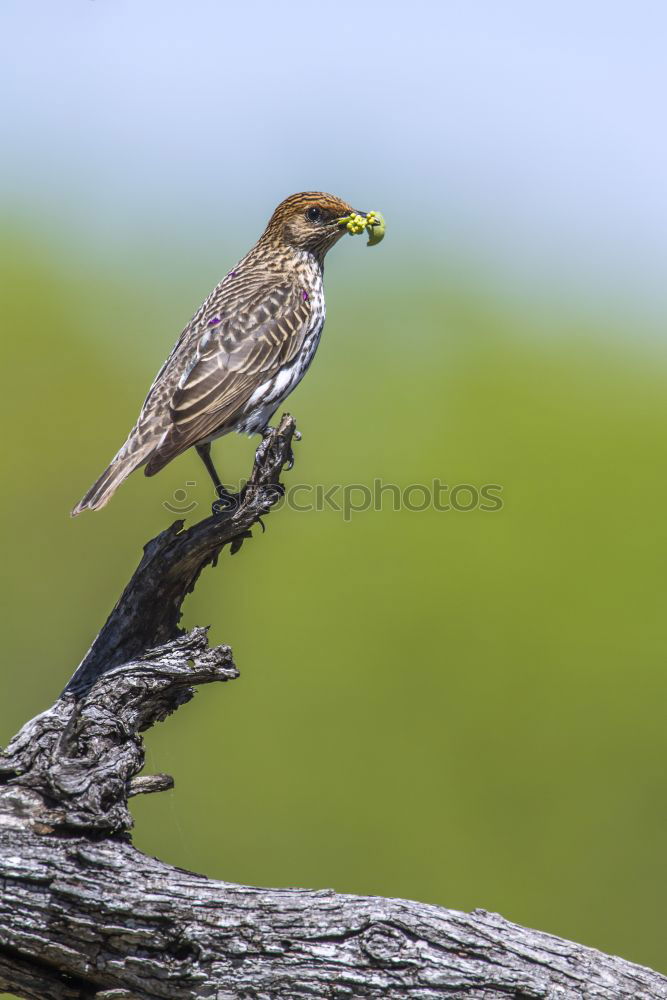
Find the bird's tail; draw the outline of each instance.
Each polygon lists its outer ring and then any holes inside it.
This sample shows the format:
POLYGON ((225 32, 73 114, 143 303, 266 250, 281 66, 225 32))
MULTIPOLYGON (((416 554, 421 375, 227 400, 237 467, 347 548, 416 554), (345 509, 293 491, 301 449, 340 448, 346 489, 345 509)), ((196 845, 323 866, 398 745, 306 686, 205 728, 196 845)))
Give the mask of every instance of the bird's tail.
POLYGON ((153 441, 142 447, 127 452, 126 448, 122 449, 107 468, 81 499, 71 512, 71 516, 76 516, 86 509, 95 510, 99 509, 105 505, 125 479, 138 467, 145 463, 153 446, 153 441))

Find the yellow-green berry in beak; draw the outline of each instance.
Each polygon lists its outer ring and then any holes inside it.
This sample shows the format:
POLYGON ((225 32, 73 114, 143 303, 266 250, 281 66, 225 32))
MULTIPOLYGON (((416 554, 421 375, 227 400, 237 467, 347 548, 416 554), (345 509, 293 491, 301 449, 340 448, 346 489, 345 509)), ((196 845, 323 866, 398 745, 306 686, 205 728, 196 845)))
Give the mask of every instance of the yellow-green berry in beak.
POLYGON ((347 229, 353 236, 364 232, 366 225, 366 220, 360 215, 356 213, 351 213, 351 214, 339 220, 339 224, 345 224, 347 229))
POLYGON ((365 217, 357 213, 353 213, 338 220, 339 225, 344 225, 352 235, 356 235, 368 230, 369 238, 367 244, 369 247, 375 245, 383 239, 385 232, 385 222, 381 213, 376 211, 371 211, 365 217))
POLYGON ((385 221, 382 213, 373 211, 368 213, 366 220, 366 226, 369 236, 367 243, 368 246, 373 246, 381 242, 385 234, 385 221))

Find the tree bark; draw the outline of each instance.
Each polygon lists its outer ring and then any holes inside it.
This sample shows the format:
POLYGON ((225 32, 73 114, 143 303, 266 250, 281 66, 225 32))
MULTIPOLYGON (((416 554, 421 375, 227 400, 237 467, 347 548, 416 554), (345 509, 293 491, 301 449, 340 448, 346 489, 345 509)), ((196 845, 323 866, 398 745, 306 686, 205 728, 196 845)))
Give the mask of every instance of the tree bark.
POLYGON ((284 466, 291 463, 292 418, 286 417, 259 447, 252 475, 233 512, 207 519, 184 532, 181 521, 148 543, 138 569, 56 705, 27 723, 0 757, 0 988, 27 998, 122 1000, 145 998, 240 1000, 360 1000, 364 998, 431 1000, 438 998, 553 1000, 667 1000, 667 979, 657 973, 558 938, 509 923, 500 916, 479 910, 466 914, 416 902, 293 889, 260 889, 214 881, 147 857, 131 846, 128 797, 172 787, 169 775, 139 775, 145 761, 141 733, 191 699, 196 686, 238 677, 228 646, 208 647, 205 628, 184 632, 177 627, 183 601, 206 565, 215 562, 225 544, 237 551, 251 529, 280 499, 279 477, 284 466))

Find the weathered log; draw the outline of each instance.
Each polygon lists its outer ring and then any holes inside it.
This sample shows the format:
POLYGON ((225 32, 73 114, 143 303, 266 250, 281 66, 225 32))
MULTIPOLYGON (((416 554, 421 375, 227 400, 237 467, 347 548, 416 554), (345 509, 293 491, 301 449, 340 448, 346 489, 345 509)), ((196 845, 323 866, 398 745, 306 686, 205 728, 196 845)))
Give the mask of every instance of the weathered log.
POLYGON ((638 966, 536 931, 527 930, 483 911, 466 914, 414 902, 290 889, 272 890, 225 884, 168 866, 110 838, 97 843, 83 837, 41 836, 29 830, 0 826, 0 986, 29 998, 145 998, 240 1000, 360 1000, 367 997, 388 1000, 509 1000, 666 1000, 667 979, 638 966))

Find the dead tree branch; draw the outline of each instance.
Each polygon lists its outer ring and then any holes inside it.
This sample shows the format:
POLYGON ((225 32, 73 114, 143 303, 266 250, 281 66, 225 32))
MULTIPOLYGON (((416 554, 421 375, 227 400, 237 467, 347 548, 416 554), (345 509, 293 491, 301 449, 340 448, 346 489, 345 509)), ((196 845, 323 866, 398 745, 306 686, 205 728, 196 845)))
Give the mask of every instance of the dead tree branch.
POLYGON ((251 478, 233 513, 207 519, 184 532, 181 521, 146 545, 143 559, 86 657, 55 706, 25 724, 0 757, 0 988, 33 1000, 132 1000, 138 998, 241 1000, 435 1000, 441 998, 475 1000, 667 1000, 667 979, 652 971, 547 934, 522 928, 484 910, 467 914, 409 901, 338 895, 329 891, 259 889, 216 882, 140 854, 130 843, 129 796, 171 787, 169 775, 140 776, 144 761, 142 733, 192 698, 196 686, 237 677, 228 646, 208 647, 205 628, 184 633, 178 626, 182 602, 207 564, 215 563, 224 544, 235 550, 280 497, 279 476, 290 459, 294 422, 287 416, 259 448, 251 478))

